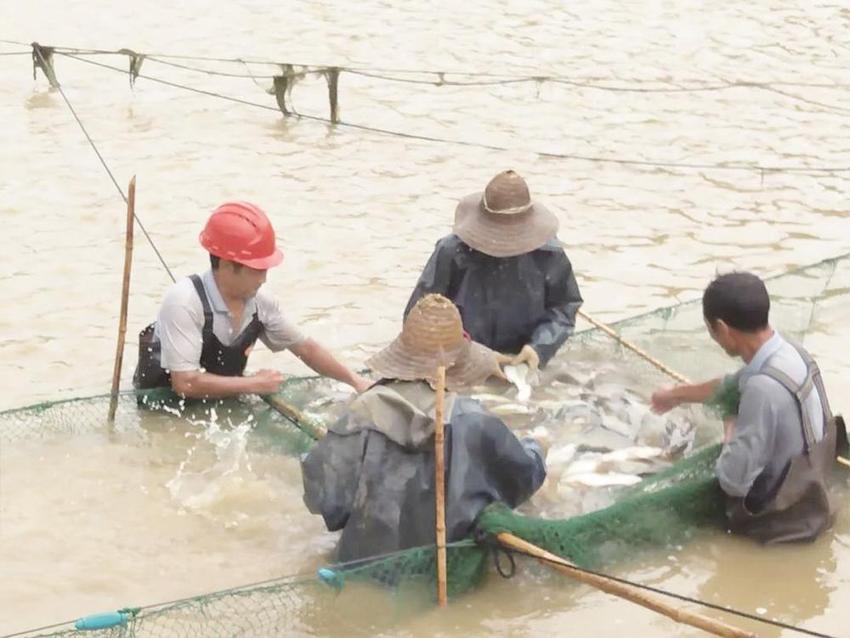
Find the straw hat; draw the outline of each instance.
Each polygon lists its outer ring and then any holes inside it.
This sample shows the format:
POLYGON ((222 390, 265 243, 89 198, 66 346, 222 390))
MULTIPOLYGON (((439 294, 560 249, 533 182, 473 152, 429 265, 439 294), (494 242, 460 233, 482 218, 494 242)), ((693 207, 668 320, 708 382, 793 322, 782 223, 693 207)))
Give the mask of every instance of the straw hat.
POLYGON ((369 368, 383 378, 403 380, 425 380, 434 385, 436 378, 436 368, 440 365, 446 365, 447 386, 451 388, 468 387, 482 383, 490 376, 498 373, 499 366, 493 351, 464 337, 461 317, 457 309, 451 301, 439 294, 431 294, 421 298, 405 319, 402 332, 392 343, 367 361, 369 368))
POLYGON ((556 235, 558 228, 558 219, 544 205, 532 201, 527 184, 521 176, 511 169, 498 174, 489 182, 483 193, 470 194, 459 201, 455 216, 454 233, 470 247, 493 257, 510 257, 528 253, 542 246, 556 235))

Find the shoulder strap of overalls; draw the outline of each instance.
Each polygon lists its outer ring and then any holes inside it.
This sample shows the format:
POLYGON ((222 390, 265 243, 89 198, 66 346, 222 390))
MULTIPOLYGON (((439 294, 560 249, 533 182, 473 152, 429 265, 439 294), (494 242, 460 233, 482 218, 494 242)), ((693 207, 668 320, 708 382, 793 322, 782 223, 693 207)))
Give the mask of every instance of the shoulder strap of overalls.
MULTIPOLYGON (((812 425, 811 416, 805 406, 806 399, 815 387, 815 375, 818 370, 817 365, 809 355, 800 347, 792 344, 801 356, 806 366, 806 377, 801 384, 797 384, 786 373, 771 365, 764 366, 760 372, 776 381, 794 396, 800 412, 803 432, 807 452, 813 448, 817 443, 812 425)), ((825 408, 823 417, 827 417, 825 408)), ((819 396, 823 396, 819 388, 819 396)), ((823 406, 823 397, 821 400, 823 406)))
POLYGON ((190 278, 200 298, 202 304, 204 316, 203 336, 205 340, 213 333, 213 316, 210 304, 207 296, 200 276, 194 273, 190 278))
POLYGON ((803 347, 792 341, 788 341, 797 351, 803 360, 811 374, 814 387, 817 389, 823 410, 825 423, 829 421, 833 416, 823 382, 821 372, 817 363, 803 347))

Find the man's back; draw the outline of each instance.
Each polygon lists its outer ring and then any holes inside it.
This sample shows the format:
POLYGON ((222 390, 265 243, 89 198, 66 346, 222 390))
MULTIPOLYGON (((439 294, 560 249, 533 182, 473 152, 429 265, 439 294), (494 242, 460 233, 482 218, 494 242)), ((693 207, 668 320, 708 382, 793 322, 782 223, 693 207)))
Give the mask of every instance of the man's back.
MULTIPOLYGON (((327 436, 302 462, 306 504, 313 513, 322 514, 329 530, 343 529, 336 559, 343 561, 434 543, 434 506, 433 391, 423 382, 394 382, 369 390, 354 401, 348 414, 330 428, 327 436)), ((446 521, 448 541, 457 540, 469 534, 476 516, 487 504, 499 500, 513 507, 528 499, 546 478, 541 450, 532 442, 520 442, 498 418, 485 412, 478 402, 468 398, 450 395, 447 408, 446 445, 446 521)))

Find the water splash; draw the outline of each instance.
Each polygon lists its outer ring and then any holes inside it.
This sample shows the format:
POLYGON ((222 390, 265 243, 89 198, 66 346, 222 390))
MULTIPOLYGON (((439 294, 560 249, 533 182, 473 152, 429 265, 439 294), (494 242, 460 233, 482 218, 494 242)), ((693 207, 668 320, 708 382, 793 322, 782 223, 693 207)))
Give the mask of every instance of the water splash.
POLYGON ((216 408, 210 408, 208 420, 188 420, 195 430, 187 431, 185 436, 196 440, 187 451, 186 458, 180 463, 175 476, 165 484, 172 498, 184 508, 194 511, 207 511, 216 505, 234 484, 241 484, 244 479, 240 470, 244 468, 248 473, 252 472, 247 446, 249 432, 254 428, 254 416, 249 414, 241 421, 235 423, 228 417, 222 427, 216 408))

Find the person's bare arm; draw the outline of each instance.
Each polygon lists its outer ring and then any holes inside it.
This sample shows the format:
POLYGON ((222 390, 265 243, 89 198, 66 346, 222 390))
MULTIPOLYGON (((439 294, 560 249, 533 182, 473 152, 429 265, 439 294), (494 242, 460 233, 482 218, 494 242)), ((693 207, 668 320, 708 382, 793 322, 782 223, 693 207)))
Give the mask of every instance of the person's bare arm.
POLYGON ((703 403, 713 396, 722 382, 722 378, 717 378, 698 384, 684 384, 656 391, 651 398, 652 409, 657 413, 662 414, 685 403, 703 403))
POLYGON ((352 386, 358 392, 362 392, 371 386, 371 382, 367 379, 352 371, 336 359, 333 354, 312 338, 308 338, 291 347, 291 351, 308 366, 320 375, 327 376, 352 386))
POLYGON ((251 376, 224 376, 196 370, 195 371, 171 372, 171 382, 172 388, 177 394, 186 398, 199 399, 215 399, 231 397, 247 393, 268 394, 276 392, 283 380, 283 374, 273 370, 261 370, 251 376))

